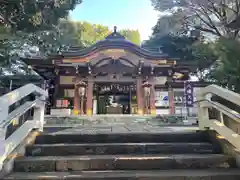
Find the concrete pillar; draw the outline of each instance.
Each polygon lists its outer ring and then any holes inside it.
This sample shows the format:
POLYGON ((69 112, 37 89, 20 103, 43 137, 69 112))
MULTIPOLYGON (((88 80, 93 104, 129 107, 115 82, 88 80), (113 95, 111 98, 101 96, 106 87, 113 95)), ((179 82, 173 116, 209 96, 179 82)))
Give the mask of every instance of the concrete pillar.
POLYGON ((137 98, 138 114, 141 115, 143 115, 143 107, 144 109, 143 99, 142 84, 142 79, 143 78, 139 77, 138 76, 136 84, 137 98))
POLYGON ((73 114, 75 115, 79 115, 80 111, 80 99, 79 92, 79 88, 76 84, 75 86, 74 95, 74 110, 73 114))
POLYGON ((87 109, 87 114, 88 116, 92 116, 93 110, 93 81, 89 80, 87 84, 87 107, 86 105, 87 109))

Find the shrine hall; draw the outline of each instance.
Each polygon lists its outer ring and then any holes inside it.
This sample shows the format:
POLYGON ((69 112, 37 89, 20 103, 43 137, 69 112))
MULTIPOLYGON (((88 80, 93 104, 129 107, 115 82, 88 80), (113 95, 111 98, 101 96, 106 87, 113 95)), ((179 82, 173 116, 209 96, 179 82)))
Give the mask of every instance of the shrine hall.
POLYGON ((45 79, 44 88, 48 90, 49 94, 48 107, 50 113, 57 111, 66 111, 75 115, 86 115, 91 116, 95 114, 137 114, 141 115, 146 114, 156 115, 157 108, 168 109, 169 114, 175 114, 176 98, 174 94, 174 88, 179 88, 183 89, 184 84, 189 78, 189 73, 194 71, 195 66, 188 62, 184 62, 179 59, 169 58, 167 54, 147 50, 127 40, 119 33, 115 27, 113 32, 103 40, 98 42, 90 47, 83 49, 76 47, 72 47, 60 53, 49 55, 45 60, 37 57, 26 58, 22 60, 33 70, 45 79), (164 97, 156 96, 159 91, 164 93, 164 97), (158 104, 158 98, 162 98, 163 103, 158 104))

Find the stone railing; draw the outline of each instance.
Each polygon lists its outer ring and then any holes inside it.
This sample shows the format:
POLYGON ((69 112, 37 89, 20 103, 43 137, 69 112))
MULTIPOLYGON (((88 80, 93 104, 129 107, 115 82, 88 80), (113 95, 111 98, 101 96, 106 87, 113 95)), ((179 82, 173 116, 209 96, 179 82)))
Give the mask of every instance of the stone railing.
POLYGON ((45 101, 48 96, 48 93, 42 89, 32 84, 28 84, 24 86, 11 92, 0 97, 0 170, 2 169, 5 159, 11 155, 14 150, 27 136, 32 130, 37 129, 41 131, 43 130, 44 119, 45 101))
POLYGON ((215 85, 210 85, 200 90, 197 94, 197 101, 199 106, 198 113, 199 126, 201 130, 208 129, 212 129, 216 131, 220 136, 230 142, 235 147, 240 150, 240 113, 239 115, 240 107, 240 95, 234 92, 215 85))

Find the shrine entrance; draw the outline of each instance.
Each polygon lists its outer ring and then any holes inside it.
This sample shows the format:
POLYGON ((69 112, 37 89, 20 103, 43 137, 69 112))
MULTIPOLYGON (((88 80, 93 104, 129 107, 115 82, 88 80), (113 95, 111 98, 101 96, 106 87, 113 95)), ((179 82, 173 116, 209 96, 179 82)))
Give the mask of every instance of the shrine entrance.
POLYGON ((95 114, 132 114, 137 113, 136 91, 136 85, 128 83, 96 83, 98 84, 94 84, 94 92, 93 113, 95 114))

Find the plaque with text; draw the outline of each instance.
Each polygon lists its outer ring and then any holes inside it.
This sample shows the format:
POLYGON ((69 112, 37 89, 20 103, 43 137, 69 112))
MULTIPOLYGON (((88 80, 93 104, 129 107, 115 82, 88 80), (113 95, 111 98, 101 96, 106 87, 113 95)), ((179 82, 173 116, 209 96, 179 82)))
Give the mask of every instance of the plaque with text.
POLYGON ((193 94, 193 87, 191 83, 190 82, 186 82, 185 85, 185 89, 184 87, 185 91, 184 94, 185 92, 186 106, 189 107, 193 107, 193 101, 194 103, 193 94))

